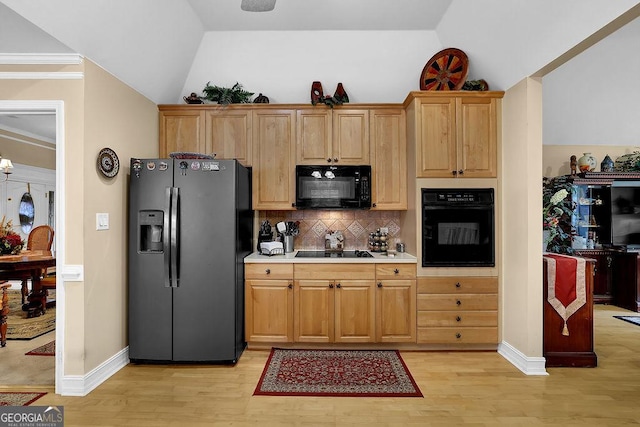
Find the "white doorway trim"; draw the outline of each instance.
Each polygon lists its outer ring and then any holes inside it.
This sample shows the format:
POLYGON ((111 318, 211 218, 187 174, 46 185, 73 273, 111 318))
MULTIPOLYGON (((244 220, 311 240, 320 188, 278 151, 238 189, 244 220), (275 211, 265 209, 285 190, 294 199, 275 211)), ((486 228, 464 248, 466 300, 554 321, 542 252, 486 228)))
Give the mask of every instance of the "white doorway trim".
POLYGON ((55 192, 56 196, 55 211, 56 222, 55 226, 56 234, 55 250, 56 260, 56 279, 57 283, 56 294, 56 343, 55 366, 55 394, 63 394, 64 359, 65 329, 65 285, 63 279, 65 271, 65 235, 64 231, 65 219, 65 154, 64 101, 60 100, 24 100, 14 101, 0 100, 0 114, 29 114, 34 112, 55 114, 56 126, 56 184, 55 192))

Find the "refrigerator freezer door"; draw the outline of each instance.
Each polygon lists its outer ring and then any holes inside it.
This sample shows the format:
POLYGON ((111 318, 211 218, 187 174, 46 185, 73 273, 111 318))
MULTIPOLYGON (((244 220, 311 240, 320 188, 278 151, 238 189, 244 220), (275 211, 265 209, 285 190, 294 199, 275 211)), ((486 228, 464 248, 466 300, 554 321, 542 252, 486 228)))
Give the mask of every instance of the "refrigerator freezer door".
POLYGON ((132 361, 157 360, 172 360, 172 289, 165 287, 164 268, 164 259, 166 251, 166 219, 170 216, 165 201, 166 189, 172 187, 172 160, 162 159, 152 159, 148 160, 132 159, 129 193, 129 236, 128 243, 129 263, 128 282, 129 304, 129 356, 132 361), (163 241, 159 242, 160 235, 163 241))

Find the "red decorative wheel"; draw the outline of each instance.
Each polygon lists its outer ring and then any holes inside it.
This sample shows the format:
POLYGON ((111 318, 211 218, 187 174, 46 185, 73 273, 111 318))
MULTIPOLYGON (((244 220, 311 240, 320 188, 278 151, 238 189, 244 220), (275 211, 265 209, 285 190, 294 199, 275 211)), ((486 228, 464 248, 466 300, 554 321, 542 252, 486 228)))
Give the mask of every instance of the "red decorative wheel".
POLYGON ((460 90, 465 83, 468 71, 468 57, 463 51, 455 48, 447 48, 437 53, 428 61, 423 70, 420 79, 420 90, 460 90))

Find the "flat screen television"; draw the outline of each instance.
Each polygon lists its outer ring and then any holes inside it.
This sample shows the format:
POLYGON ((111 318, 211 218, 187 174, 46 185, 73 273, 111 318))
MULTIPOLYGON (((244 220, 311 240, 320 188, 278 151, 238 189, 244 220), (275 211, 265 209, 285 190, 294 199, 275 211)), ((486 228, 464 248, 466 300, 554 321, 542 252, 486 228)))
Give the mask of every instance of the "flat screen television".
POLYGON ((640 250, 640 185, 636 186, 611 186, 611 215, 612 245, 625 245, 628 249, 635 250, 640 250))

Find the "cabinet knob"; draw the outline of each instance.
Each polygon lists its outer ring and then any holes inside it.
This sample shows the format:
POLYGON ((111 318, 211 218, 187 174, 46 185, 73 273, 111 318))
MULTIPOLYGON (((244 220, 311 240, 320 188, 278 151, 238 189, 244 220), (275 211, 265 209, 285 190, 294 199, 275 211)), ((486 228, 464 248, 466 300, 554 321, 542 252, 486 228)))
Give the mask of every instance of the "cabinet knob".
POLYGON ((377 205, 376 203, 372 203, 372 207, 374 208, 378 206, 377 205))
POLYGON ((455 285, 456 288, 460 288, 461 286, 461 285, 458 281, 455 285))
POLYGON ((399 274, 399 269, 395 268, 397 269, 394 269, 394 274, 397 274, 395 275, 399 274))
POLYGON ((453 170, 452 173, 453 176, 456 176, 457 175, 457 171, 453 170))
POLYGON ((377 285, 378 288, 382 288, 383 286, 381 282, 378 282, 377 285))
POLYGON ((460 333, 456 333, 456 335, 455 335, 457 339, 460 339, 461 338, 461 334, 460 333))
POLYGON ((461 321, 461 317, 459 316, 457 316, 456 319, 457 322, 460 322, 461 321))
POLYGON ((338 158, 334 158, 333 161, 335 163, 339 162, 338 161, 338 158))
POLYGON ((461 305, 461 301, 460 300, 456 300, 456 305, 460 306, 461 305))
POLYGON ((270 269, 266 269, 265 272, 267 275, 271 273, 271 270, 270 269))
POLYGON ((331 289, 334 287, 333 283, 330 283, 329 285, 329 289, 330 287, 331 289))
POLYGON ((463 175, 464 173, 464 172, 461 168, 458 172, 459 175, 463 175))
POLYGON ((326 159, 329 164, 331 162, 331 158, 328 158, 326 159))
POLYGON ((337 288, 341 288, 341 284, 339 283, 337 284, 336 285, 337 288))
POLYGON ((290 282, 288 285, 289 290, 290 289, 294 288, 293 287, 293 286, 290 282))

